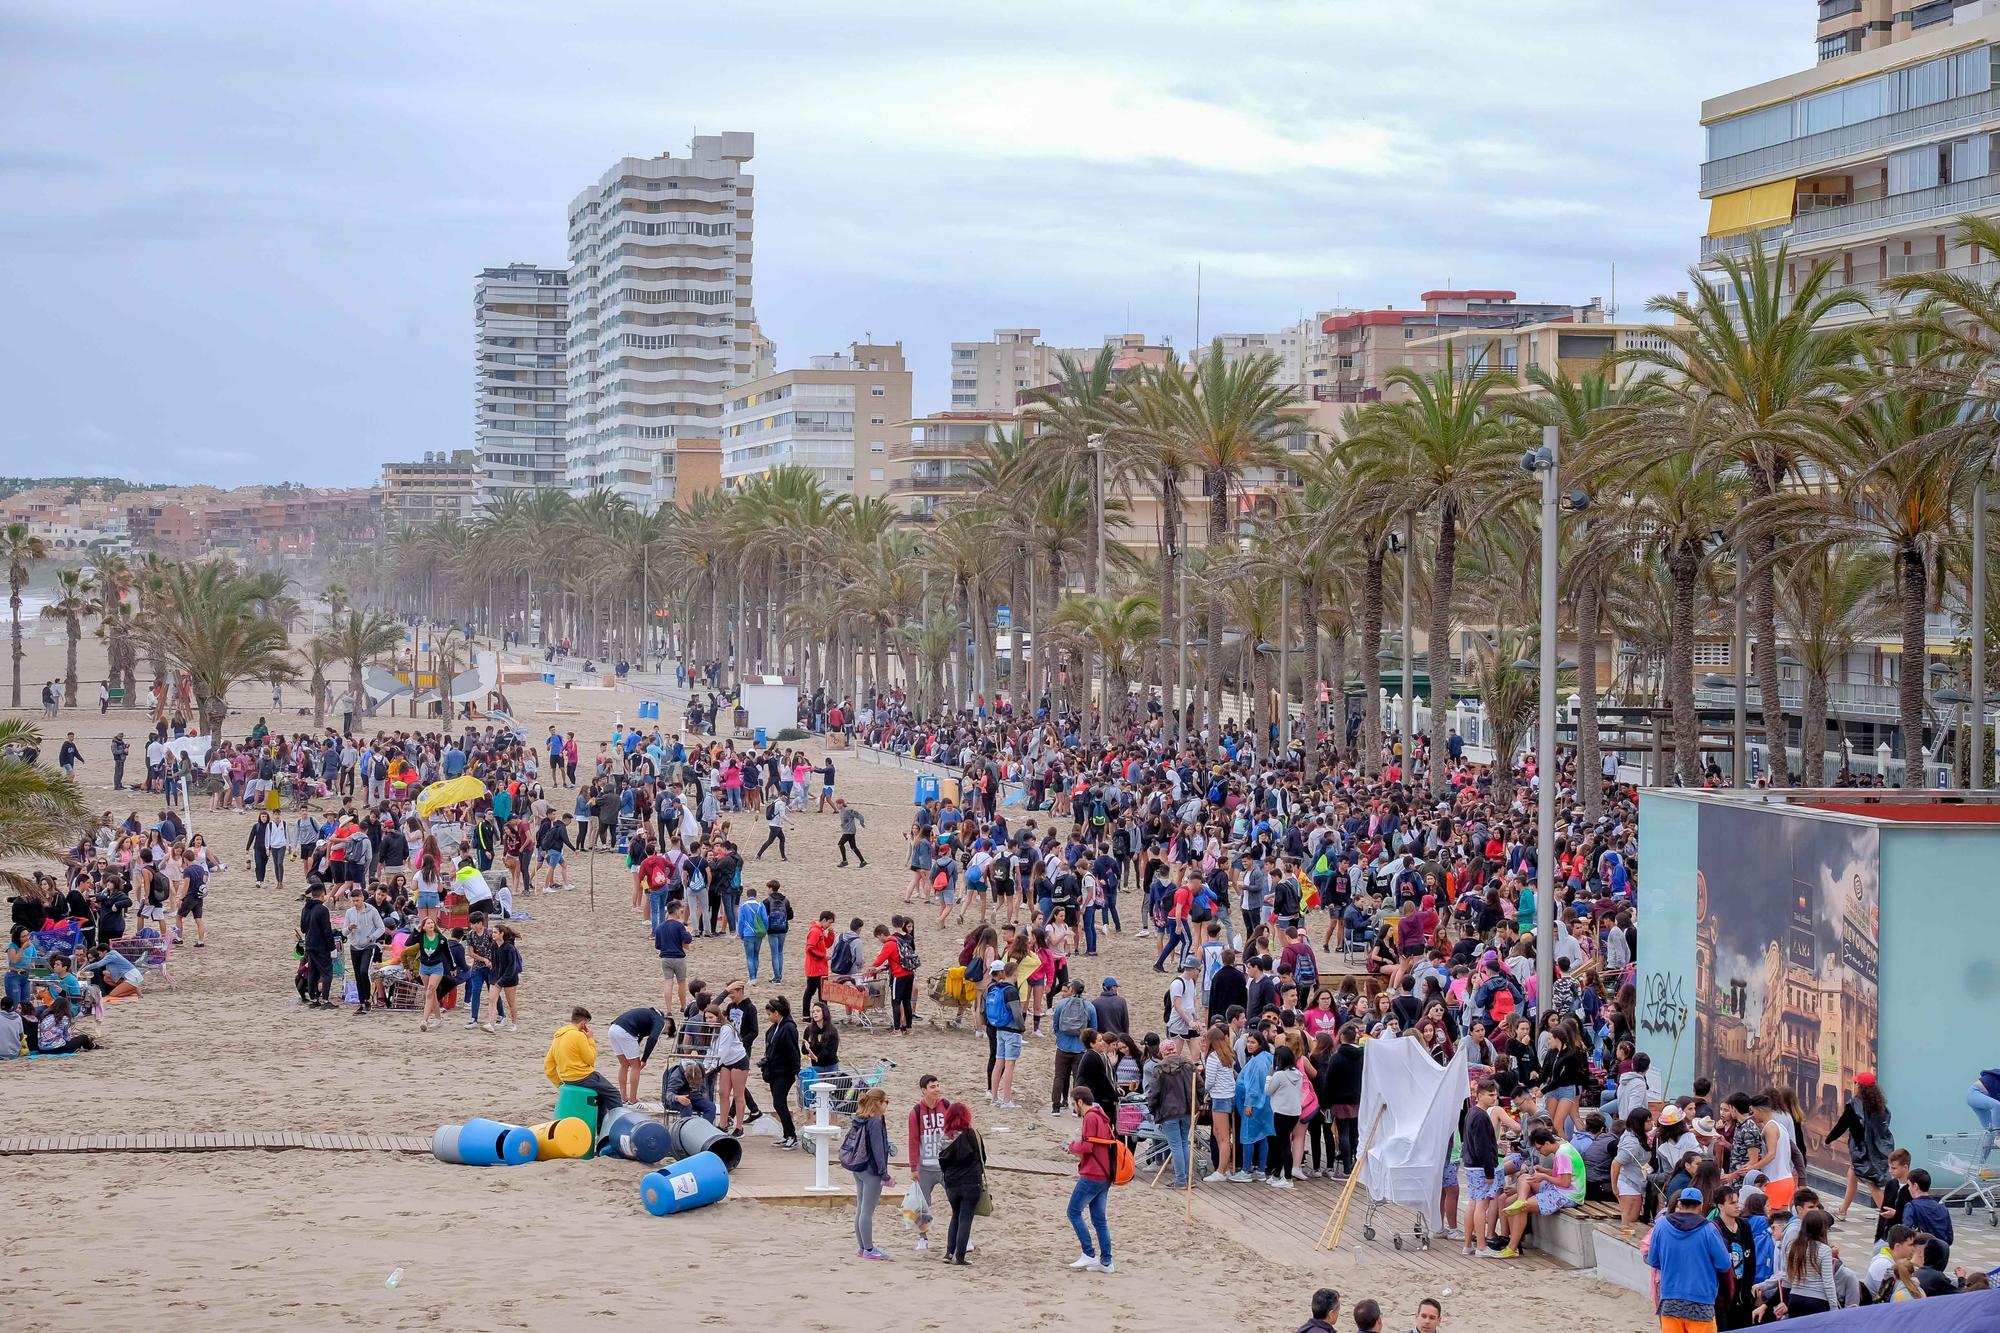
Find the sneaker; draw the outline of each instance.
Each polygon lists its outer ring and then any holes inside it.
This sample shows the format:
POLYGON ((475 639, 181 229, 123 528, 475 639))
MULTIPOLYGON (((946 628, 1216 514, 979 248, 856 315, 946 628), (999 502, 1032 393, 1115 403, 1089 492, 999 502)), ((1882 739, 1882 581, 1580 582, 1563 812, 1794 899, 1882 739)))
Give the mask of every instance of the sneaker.
POLYGON ((1099 1261, 1092 1255, 1080 1254, 1077 1259, 1071 1262, 1068 1266, 1071 1270, 1081 1271, 1093 1269, 1098 1266, 1099 1261))
POLYGON ((517 1024, 511 1021, 505 1025, 505 1031, 509 1033, 513 1033, 518 1031, 517 1024))
POLYGON ((1229 1181, 1232 1177, 1222 1172, 1218 1171, 1210 1174, 1202 1178, 1204 1183, 1221 1183, 1229 1181))
POLYGON ((491 1022, 487 1022, 479 1025, 482 1031, 491 1034, 496 1033, 496 1026, 491 1022))
POLYGON ((1501 1259, 1513 1259, 1519 1257, 1519 1250, 1511 1246, 1496 1253, 1494 1257, 1501 1259))
POLYGON ((917 1252, 925 1252, 929 1250, 930 1244, 927 1237, 920 1236, 916 1241, 914 1247, 917 1252))
POLYGON ((1530 1201, 1517 1199, 1507 1205, 1502 1211, 1507 1214, 1517 1214, 1527 1209, 1530 1205, 1530 1201))
POLYGON ((1273 1188, 1288 1190, 1294 1188, 1294 1183, 1289 1179, 1277 1177, 1270 1177, 1264 1183, 1273 1188))
POLYGON ((468 1018, 464 1026, 469 1029, 475 1028, 481 1025, 476 1018, 468 1018))
POLYGON ((1235 1183, 1251 1183, 1255 1178, 1250 1172, 1238 1170, 1229 1174, 1227 1179, 1235 1183))
POLYGON ((1109 1274, 1115 1271, 1113 1261, 1109 1260, 1094 1261, 1087 1271, 1109 1274))

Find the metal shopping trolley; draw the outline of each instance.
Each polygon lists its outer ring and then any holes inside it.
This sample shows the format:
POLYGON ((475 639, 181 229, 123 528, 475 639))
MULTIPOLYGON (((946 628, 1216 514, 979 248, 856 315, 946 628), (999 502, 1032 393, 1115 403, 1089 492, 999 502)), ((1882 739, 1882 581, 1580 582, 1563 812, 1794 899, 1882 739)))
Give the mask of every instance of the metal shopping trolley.
POLYGON ((1362 1221, 1363 1238, 1371 1241, 1377 1238, 1376 1221, 1384 1209, 1395 1209, 1397 1213, 1409 1215, 1410 1224, 1407 1230, 1391 1229, 1388 1236, 1392 1245, 1397 1251, 1405 1248, 1406 1238, 1411 1249, 1429 1250, 1433 1233, 1429 1231, 1423 1213, 1398 1202, 1396 1196, 1404 1194, 1404 1186, 1417 1190, 1436 1187, 1437 1169, 1430 1166, 1392 1166, 1384 1168, 1396 1181, 1386 1197, 1377 1198, 1371 1193, 1362 1221))
POLYGON ((1989 1225, 2000 1226, 2000 1159, 1995 1156, 1996 1138, 1994 1131, 1925 1135, 1925 1144, 1932 1169, 1957 1178, 1956 1183, 1936 1195, 1937 1202, 1944 1207, 1960 1206, 1970 1215, 1981 1207, 1987 1212, 1989 1225))

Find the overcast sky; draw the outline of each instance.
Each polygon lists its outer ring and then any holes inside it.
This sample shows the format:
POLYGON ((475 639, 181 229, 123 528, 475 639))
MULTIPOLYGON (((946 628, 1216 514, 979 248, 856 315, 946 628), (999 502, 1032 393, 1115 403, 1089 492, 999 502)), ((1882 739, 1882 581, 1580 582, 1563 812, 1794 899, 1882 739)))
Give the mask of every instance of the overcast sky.
POLYGON ((0 419, 0 473, 112 473, 154 481, 368 483, 384 461, 473 443, 471 286, 478 268, 516 260, 562 264, 566 203, 619 157, 683 151, 693 131, 756 133, 756 308, 786 367, 865 337, 904 341, 922 409, 944 404, 949 343, 1023 325, 1078 346, 1123 329, 1193 341, 1196 263, 1203 265, 1202 333, 1273 330, 1321 307, 1405 305, 1433 286, 1506 287, 1538 301, 1611 296, 1634 318, 1652 293, 1682 287, 1706 214, 1696 192, 1700 99, 1811 64, 1814 13, 1808 0, 1392 0, 794 4, 600 0, 197 3, 192 0, 0 0, 0 274, 10 299, 0 338, 9 409, 0 419))

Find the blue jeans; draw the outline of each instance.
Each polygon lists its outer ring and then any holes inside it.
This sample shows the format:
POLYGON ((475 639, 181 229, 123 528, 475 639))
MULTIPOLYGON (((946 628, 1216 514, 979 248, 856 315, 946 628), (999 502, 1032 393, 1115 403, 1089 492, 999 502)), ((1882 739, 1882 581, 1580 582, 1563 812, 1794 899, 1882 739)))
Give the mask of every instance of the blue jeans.
POLYGON ((1067 1207, 1067 1216, 1078 1238, 1082 1254, 1110 1263, 1112 1257, 1112 1247, 1106 1212, 1106 1198, 1110 1188, 1109 1182, 1078 1177, 1067 1207), (1085 1226, 1084 1215, 1087 1208, 1096 1236, 1096 1248, 1093 1249, 1092 1238, 1085 1226))
POLYGON ((1097 909, 1104 919, 1108 919, 1114 928, 1122 933, 1122 922, 1119 915, 1117 900, 1117 893, 1113 891, 1106 891, 1103 904, 1097 909))
POLYGON ((787 932, 766 934, 770 962, 772 982, 782 982, 783 976, 784 954, 787 932))
POLYGON ((30 974, 25 971, 8 970, 5 976, 4 995, 18 1006, 23 1006, 28 1002, 30 995, 30 974))
MULTIPOLYGON (((1966 1100, 1968 1107, 1973 1110, 1983 1127, 1989 1131, 2000 1131, 2000 1102, 1986 1095, 1981 1086, 1976 1083, 1969 1089, 1966 1100)), ((10 973, 10 994, 12 977, 10 973)))
POLYGON ((466 972, 464 982, 465 998, 470 1018, 474 1023, 478 1021, 482 996, 488 982, 488 974, 482 969, 470 969, 466 972))
POLYGON ((1158 1123, 1168 1143, 1173 1164, 1176 1188, 1184 1187, 1187 1183, 1191 1165, 1189 1136, 1190 1124, 1188 1117, 1172 1117, 1158 1123))
POLYGON ((757 980, 760 954, 759 941, 755 935, 740 938, 745 953, 748 979, 753 982, 757 980))
POLYGON ((1254 1173, 1261 1173, 1266 1170, 1269 1139, 1261 1137, 1241 1144, 1241 1169, 1254 1173))
POLYGON ((1088 907, 1082 910, 1082 926, 1087 953, 1095 954, 1097 950, 1097 940, 1096 917, 1098 909, 1094 907, 1088 907))
POLYGON ((667 915, 666 906, 669 892, 669 888, 651 889, 647 895, 647 901, 650 925, 655 932, 663 925, 667 915))
POLYGON ((1158 970, 1168 957, 1181 949, 1183 945, 1178 918, 1169 917, 1163 931, 1164 943, 1156 960, 1155 969, 1158 970))

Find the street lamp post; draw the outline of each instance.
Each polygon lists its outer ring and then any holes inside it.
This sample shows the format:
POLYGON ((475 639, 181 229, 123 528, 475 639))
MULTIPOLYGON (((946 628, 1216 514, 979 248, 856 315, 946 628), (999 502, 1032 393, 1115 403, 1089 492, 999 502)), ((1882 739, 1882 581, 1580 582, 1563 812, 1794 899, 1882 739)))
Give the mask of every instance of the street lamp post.
POLYGON ((1185 744, 1188 732, 1187 719, 1187 641, 1188 602, 1187 598, 1188 564, 1187 524, 1184 520, 1181 525, 1178 565, 1178 610, 1179 652, 1177 694, 1179 720, 1177 738, 1180 743, 1185 744))
MULTIPOLYGON (((1732 729, 1732 763, 1731 786, 1740 789, 1747 785, 1747 748, 1746 735, 1748 656, 1747 648, 1744 547, 1740 541, 1736 548, 1736 579, 1732 647, 1732 667, 1735 678, 1732 729)), ((1771 762, 1783 762, 1783 756, 1766 756, 1771 762)), ((1767 699, 1761 703, 1767 711, 1775 704, 1767 699)))
POLYGON ((1289 709, 1289 580, 1280 578, 1280 603, 1279 676, 1280 713, 1279 732, 1281 756, 1288 754, 1291 742, 1291 723, 1289 709))
MULTIPOLYGON (((1096 517, 1095 586, 1100 598, 1109 598, 1106 589, 1106 515, 1107 497, 1105 483, 1103 436, 1090 436, 1089 443, 1095 466, 1096 517)), ((1109 653, 1098 653, 1101 681, 1099 694, 1098 731, 1101 736, 1109 736, 1109 711, 1111 704, 1109 697, 1109 653)))
POLYGON ((1991 458, 1980 470, 1973 493, 1971 528, 1972 551, 1970 600, 1972 697, 1976 700, 1971 713, 1969 788, 1983 790, 1988 746, 1985 729, 1986 654, 1985 633, 1985 555, 1988 499, 1987 478, 1991 458))
MULTIPOLYGON (((1524 470, 1540 475, 1540 578, 1539 731, 1537 748, 1536 969, 1538 1005, 1547 1006, 1554 988, 1554 838, 1557 767, 1555 760, 1555 715, 1558 660, 1556 638, 1559 432, 1555 426, 1544 427, 1542 448, 1525 453, 1521 461, 1524 470)), ((1511 756, 1495 756, 1498 762, 1509 762, 1511 756)))
MULTIPOLYGON (((1399 722, 1403 749, 1403 772, 1406 781, 1413 781, 1415 749, 1413 731, 1414 727, 1412 625, 1415 513, 1406 512, 1403 539, 1401 593, 1401 684, 1402 702, 1399 722)), ((1434 681, 1432 685, 1432 707, 1436 706, 1434 681)))

